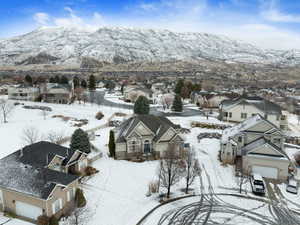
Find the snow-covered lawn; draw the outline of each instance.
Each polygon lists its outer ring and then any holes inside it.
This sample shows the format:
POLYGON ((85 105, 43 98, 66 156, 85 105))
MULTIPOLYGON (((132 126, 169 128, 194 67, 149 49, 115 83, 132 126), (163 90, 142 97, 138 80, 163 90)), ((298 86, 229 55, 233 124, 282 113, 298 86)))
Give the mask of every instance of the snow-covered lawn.
POLYGON ((16 106, 12 114, 8 119, 8 123, 0 123, 1 148, 0 153, 0 159, 24 146, 23 135, 23 131, 25 128, 32 127, 38 129, 42 136, 46 136, 50 131, 61 132, 66 136, 71 136, 74 131, 77 127, 73 126, 74 122, 72 119, 68 121, 64 121, 60 118, 51 118, 55 115, 61 115, 78 119, 88 119, 88 124, 81 127, 82 129, 86 130, 100 126, 106 123, 108 118, 110 118, 115 112, 132 113, 132 110, 120 109, 109 107, 87 104, 74 104, 70 105, 27 102, 21 102, 27 105, 35 105, 51 107, 53 111, 48 114, 44 120, 41 110, 25 109, 20 105, 16 106), (95 119, 95 114, 100 111, 104 114, 104 118, 100 120, 95 119))
POLYGON ((7 225, 33 225, 33 224, 28 222, 17 219, 11 218, 6 217, 2 215, 0 215, 0 224, 7 225))

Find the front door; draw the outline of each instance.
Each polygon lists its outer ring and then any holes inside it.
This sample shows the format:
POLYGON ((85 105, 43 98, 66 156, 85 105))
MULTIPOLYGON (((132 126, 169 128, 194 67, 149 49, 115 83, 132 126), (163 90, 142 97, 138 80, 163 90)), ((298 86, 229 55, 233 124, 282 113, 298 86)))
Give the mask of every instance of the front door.
POLYGON ((150 141, 146 140, 144 143, 144 153, 147 154, 151 152, 151 148, 150 141))

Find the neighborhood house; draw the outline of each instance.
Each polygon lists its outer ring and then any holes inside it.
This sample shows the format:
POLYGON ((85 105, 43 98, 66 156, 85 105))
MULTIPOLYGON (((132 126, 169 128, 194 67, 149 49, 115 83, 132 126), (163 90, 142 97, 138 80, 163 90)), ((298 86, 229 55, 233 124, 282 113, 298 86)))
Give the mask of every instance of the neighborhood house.
POLYGON ((77 174, 84 171, 88 164, 87 155, 79 151, 60 146, 52 143, 43 141, 25 147, 0 160, 0 210, 14 214, 19 217, 36 223, 39 216, 44 215, 49 217, 54 216, 59 217, 72 209, 74 197, 79 184, 78 183, 79 176, 77 174))
POLYGON ((180 127, 172 123, 171 121, 164 117, 159 117, 151 115, 138 115, 132 117, 121 124, 121 125, 116 131, 116 157, 119 159, 130 159, 142 156, 147 156, 160 157, 167 149, 170 144, 175 143, 178 149, 183 146, 183 138, 179 134, 178 130, 180 127))

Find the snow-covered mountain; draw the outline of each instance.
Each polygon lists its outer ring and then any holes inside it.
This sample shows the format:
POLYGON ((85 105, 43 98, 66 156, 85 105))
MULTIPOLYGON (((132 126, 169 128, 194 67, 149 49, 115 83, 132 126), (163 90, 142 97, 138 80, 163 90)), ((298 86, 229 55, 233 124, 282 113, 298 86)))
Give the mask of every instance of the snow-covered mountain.
POLYGON ((177 60, 188 61, 192 61, 205 59, 210 60, 221 60, 227 62, 258 63, 269 64, 294 65, 300 65, 300 51, 296 50, 286 51, 264 50, 249 44, 227 38, 223 36, 219 36, 203 33, 178 33, 165 30, 149 30, 122 28, 101 28, 94 32, 63 28, 41 28, 24 35, 2 40, 0 38, 0 65, 57 64, 69 65, 80 64, 83 60, 89 59, 93 61, 118 63, 129 62, 161 62, 177 60))

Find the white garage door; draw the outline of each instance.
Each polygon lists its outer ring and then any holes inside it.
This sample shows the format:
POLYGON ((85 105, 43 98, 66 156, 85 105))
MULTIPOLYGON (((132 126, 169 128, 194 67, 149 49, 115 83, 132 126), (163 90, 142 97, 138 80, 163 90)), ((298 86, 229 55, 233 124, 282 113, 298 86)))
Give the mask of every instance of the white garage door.
POLYGON ((263 177, 268 178, 277 179, 278 177, 278 169, 276 168, 267 167, 257 166, 253 166, 252 168, 252 172, 255 173, 259 174, 263 177))
POLYGON ((42 209, 36 206, 25 203, 18 201, 16 201, 16 213, 17 215, 33 219, 33 220, 37 220, 37 218, 41 215, 43 214, 42 209))

